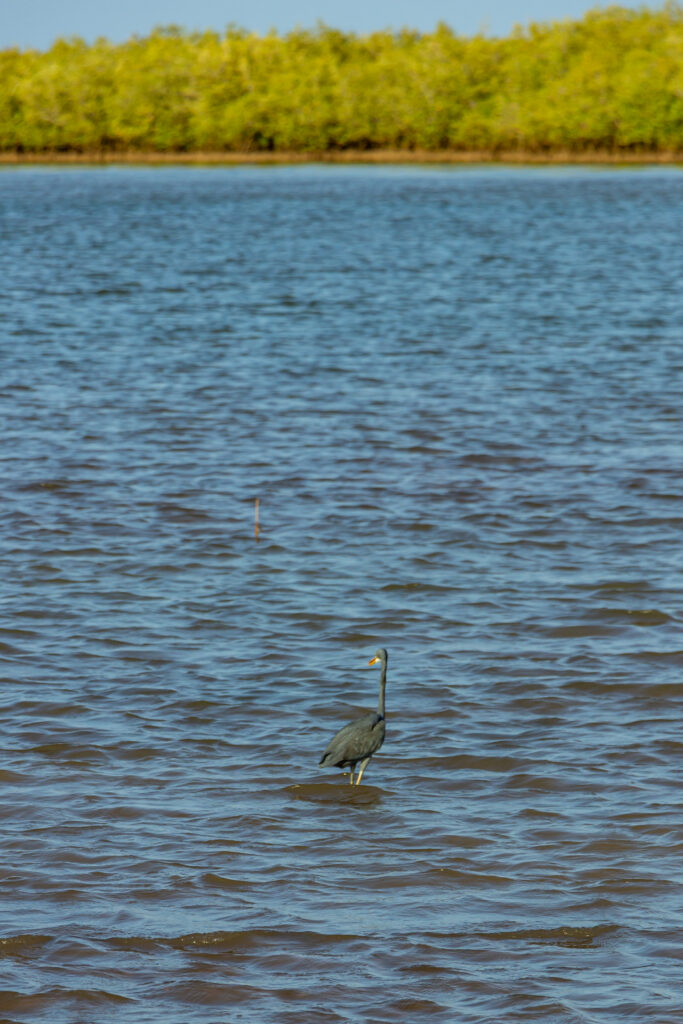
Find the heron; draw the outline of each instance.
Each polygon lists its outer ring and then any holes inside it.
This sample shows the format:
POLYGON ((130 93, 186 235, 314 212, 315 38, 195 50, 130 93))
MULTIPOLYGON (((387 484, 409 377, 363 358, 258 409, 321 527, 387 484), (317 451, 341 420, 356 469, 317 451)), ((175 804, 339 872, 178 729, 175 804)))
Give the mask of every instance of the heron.
POLYGON ((368 712, 344 726, 331 740, 319 762, 320 765, 350 768, 350 784, 354 785, 354 772, 359 761, 360 767, 355 782, 358 786, 370 759, 380 748, 385 738, 385 695, 388 654, 385 648, 380 648, 368 663, 371 667, 377 664, 381 665, 377 712, 368 712))

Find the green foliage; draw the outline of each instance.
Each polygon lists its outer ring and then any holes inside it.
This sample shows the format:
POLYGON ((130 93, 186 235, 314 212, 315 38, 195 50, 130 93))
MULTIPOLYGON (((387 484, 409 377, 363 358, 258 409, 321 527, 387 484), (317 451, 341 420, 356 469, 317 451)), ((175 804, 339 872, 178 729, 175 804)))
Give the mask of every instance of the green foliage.
POLYGON ((229 26, 225 33, 187 33, 172 26, 115 46, 103 38, 88 46, 80 39, 58 40, 48 52, 0 50, 0 150, 21 152, 122 150, 167 152, 264 150, 314 152, 346 149, 584 151, 591 149, 683 151, 683 6, 670 2, 659 10, 613 7, 590 11, 583 19, 519 27, 507 38, 459 37, 442 24, 431 34, 379 32, 360 37, 320 25, 315 30, 260 37, 229 26))

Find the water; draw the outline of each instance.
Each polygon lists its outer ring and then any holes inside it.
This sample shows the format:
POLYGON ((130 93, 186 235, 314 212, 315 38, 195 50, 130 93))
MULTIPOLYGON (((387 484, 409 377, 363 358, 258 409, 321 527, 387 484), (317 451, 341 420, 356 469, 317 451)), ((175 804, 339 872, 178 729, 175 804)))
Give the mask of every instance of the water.
POLYGON ((0 931, 0 1015, 9 1022, 358 1024, 413 1023, 674 1024, 682 1015, 681 944, 682 459, 681 170, 300 168, 21 170, 2 172, 2 529, 0 931), (358 788, 316 764, 331 735, 353 714, 376 704, 378 673, 366 664, 379 645, 389 648, 387 739, 358 788), (253 539, 254 498, 260 498, 261 536, 253 539))

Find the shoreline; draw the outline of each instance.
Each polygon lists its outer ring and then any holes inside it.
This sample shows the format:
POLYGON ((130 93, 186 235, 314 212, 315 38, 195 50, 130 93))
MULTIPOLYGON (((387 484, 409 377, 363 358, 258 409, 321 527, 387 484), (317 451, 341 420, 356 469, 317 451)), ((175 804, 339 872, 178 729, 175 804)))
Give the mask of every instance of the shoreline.
POLYGON ((179 152, 131 151, 43 152, 0 152, 0 165, 103 165, 126 164, 153 165, 285 165, 318 163, 351 164, 457 164, 550 165, 567 164, 580 165, 636 165, 659 164, 666 165, 683 164, 683 152, 644 151, 636 153, 627 151, 591 150, 580 152, 558 150, 553 152, 472 150, 464 151, 393 150, 389 149, 363 150, 348 150, 315 152, 267 151, 217 152, 211 151, 179 152))

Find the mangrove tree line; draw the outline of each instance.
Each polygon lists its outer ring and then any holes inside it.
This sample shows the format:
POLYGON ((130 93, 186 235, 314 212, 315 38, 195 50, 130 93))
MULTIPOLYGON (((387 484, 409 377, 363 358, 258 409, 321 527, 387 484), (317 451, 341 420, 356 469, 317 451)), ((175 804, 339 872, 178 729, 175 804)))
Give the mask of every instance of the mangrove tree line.
POLYGON ((530 25, 504 38, 461 37, 442 24, 428 35, 406 30, 359 36, 320 26, 315 30, 260 36, 230 27, 226 32, 187 33, 171 26, 117 45, 101 38, 91 45, 78 39, 58 40, 47 52, 13 49, 0 51, 0 150, 20 152, 73 151, 276 151, 319 152, 348 149, 482 150, 535 152, 605 150, 683 151, 683 6, 673 2, 660 9, 598 8, 579 20, 530 25))

